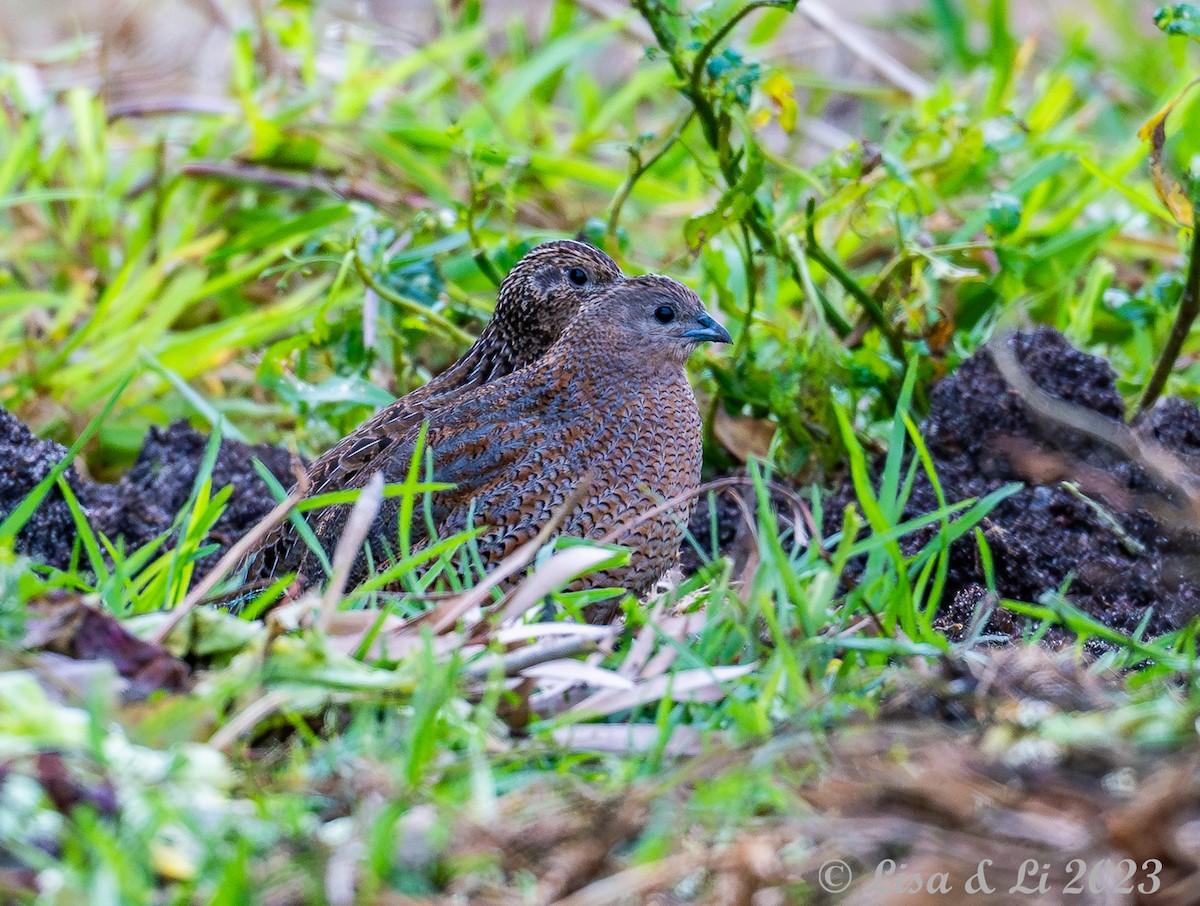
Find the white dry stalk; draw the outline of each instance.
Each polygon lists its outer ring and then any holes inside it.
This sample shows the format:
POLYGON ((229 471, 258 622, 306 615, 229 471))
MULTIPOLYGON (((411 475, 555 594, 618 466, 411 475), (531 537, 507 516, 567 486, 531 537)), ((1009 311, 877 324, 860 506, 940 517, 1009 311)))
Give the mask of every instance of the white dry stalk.
POLYGON ((383 503, 384 480, 382 473, 377 472, 371 476, 355 502, 350 515, 335 549, 331 574, 324 592, 316 628, 326 631, 332 617, 337 612, 351 570, 383 503))
POLYGON ((927 97, 931 90, 929 83, 869 38, 859 29, 846 22, 827 6, 817 0, 806 0, 798 5, 798 11, 885 79, 916 99, 927 97))
POLYGON ((482 606, 493 589, 528 565, 542 544, 540 539, 535 538, 520 547, 502 561, 480 582, 462 594, 446 600, 433 609, 409 619, 389 633, 396 635, 409 635, 425 624, 430 624, 434 635, 443 634, 455 626, 462 615, 474 608, 482 606))
MULTIPOLYGON (((629 756, 644 753, 659 747, 663 729, 656 724, 638 723, 634 724, 589 724, 560 727, 551 731, 551 736, 559 746, 569 751, 592 752, 602 752, 629 756)), ((678 725, 671 729, 670 736, 663 746, 663 754, 672 757, 694 757, 701 753, 704 735, 694 727, 678 725)), ((710 733, 707 738, 719 742, 724 741, 724 734, 710 733)))
MULTIPOLYGON (((682 644, 688 637, 700 631, 706 622, 706 615, 702 612, 668 618, 661 621, 658 627, 662 635, 682 644)), ((663 674, 674 662, 678 654, 678 647, 667 645, 661 648, 653 658, 643 665, 640 678, 644 680, 663 674)))
POLYGON ((498 617, 497 622, 501 624, 521 615, 544 599, 549 594, 562 588, 574 579, 612 558, 612 552, 604 549, 582 546, 573 546, 552 555, 518 586, 498 617))
MULTIPOLYGON (((543 662, 558 661, 583 652, 595 643, 585 637, 560 639, 524 647, 502 655, 488 655, 472 663, 464 672, 469 679, 483 679, 497 669, 506 675, 515 675, 535 667, 543 662)), ((583 666, 580 662, 572 661, 583 666)))
POLYGON ((610 0, 576 0, 576 4, 601 21, 621 20, 623 32, 633 39, 639 50, 654 42, 653 32, 640 16, 631 16, 628 5, 610 0))
POLYGON ((1173 453, 1151 439, 1137 436, 1128 426, 1086 408, 1068 403, 1043 390, 1027 375, 1010 347, 1010 334, 993 338, 987 348, 1001 376, 1034 415, 1048 422, 1086 434, 1097 442, 1115 449, 1131 460, 1143 466, 1161 482, 1179 491, 1184 498, 1186 517, 1172 520, 1167 513, 1155 514, 1163 521, 1182 523, 1183 528, 1193 528, 1200 519, 1200 494, 1194 473, 1173 453))
MULTIPOLYGON (((728 476, 707 482, 664 501, 617 526, 596 543, 603 544, 621 543, 621 538, 642 525, 664 513, 675 511, 683 504, 711 491, 744 486, 753 486, 754 482, 750 476, 728 476)), ((768 489, 778 492, 788 499, 793 505, 793 529, 797 544, 807 544, 809 540, 806 532, 801 524, 804 514, 802 503, 792 490, 774 481, 767 480, 763 483, 768 489)))
POLYGON ((673 645, 663 645, 645 665, 639 677, 643 680, 647 680, 665 673, 676 660, 679 650, 673 645))
POLYGON ((639 632, 629 651, 619 669, 622 674, 628 677, 638 676, 652 654, 657 634, 657 628, 665 606, 661 601, 655 605, 650 614, 647 622, 639 632))
POLYGON ((545 718, 562 713, 571 704, 571 700, 567 698, 568 693, 578 685, 573 682, 555 682, 541 685, 528 699, 530 711, 545 718))
POLYGON ((625 691, 608 690, 596 694, 568 709, 567 713, 580 714, 590 717, 602 717, 660 700, 669 693, 675 701, 716 701, 725 695, 719 683, 745 675, 756 668, 756 662, 745 665, 709 668, 698 668, 664 676, 659 676, 637 684, 633 690, 625 691))
POLYGON ((283 708, 288 702, 290 697, 288 692, 278 689, 268 691, 259 698, 253 701, 209 738, 209 745, 221 751, 226 751, 238 738, 254 729, 267 716, 283 708))
POLYGON ((616 672, 571 659, 557 659, 530 666, 521 671, 521 675, 532 679, 565 680, 594 687, 630 691, 636 688, 634 682, 616 672))
POLYGON ((567 622, 521 624, 502 628, 495 633, 495 639, 504 645, 532 639, 543 639, 549 636, 568 636, 584 638, 594 641, 599 641, 614 634, 614 627, 567 622))

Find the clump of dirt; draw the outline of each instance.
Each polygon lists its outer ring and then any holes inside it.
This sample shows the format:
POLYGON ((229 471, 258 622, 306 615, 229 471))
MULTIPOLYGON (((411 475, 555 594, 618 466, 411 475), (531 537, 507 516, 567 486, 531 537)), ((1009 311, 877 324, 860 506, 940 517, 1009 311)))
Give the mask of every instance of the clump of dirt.
POLYGON ((748 537, 750 526, 746 517, 745 500, 752 495, 733 488, 700 496, 689 520, 688 533, 691 541, 685 540, 680 552, 680 566, 686 576, 694 574, 714 555, 729 554, 740 539, 748 537))
MULTIPOLYGON (((115 485, 98 486, 98 495, 88 511, 91 522, 111 537, 125 537, 127 550, 141 546, 164 532, 187 502, 206 450, 208 437, 180 419, 165 429, 151 427, 133 467, 115 485)), ((223 439, 212 472, 213 493, 230 484, 234 489, 224 511, 208 535, 207 542, 218 544, 218 549, 197 563, 197 571, 202 574, 212 567, 228 547, 235 543, 275 506, 276 500, 253 467, 253 459, 259 459, 285 488, 295 483, 290 454, 284 449, 264 444, 250 446, 237 440, 223 439)))
MULTIPOLYGON (((1125 406, 1108 363, 1078 350, 1054 329, 1019 331, 1003 341, 1031 384, 1087 418, 1069 421, 1038 409, 1006 381, 989 350, 980 350, 934 388, 923 433, 947 502, 981 497, 1015 480, 1028 485, 996 506, 981 525, 992 555, 997 591, 1003 597, 1036 602, 1046 593, 1067 584, 1066 598, 1086 612, 1122 632, 1133 632, 1150 608, 1154 608, 1147 629, 1152 636, 1178 628, 1200 613, 1200 574, 1193 554, 1198 530, 1177 481, 1166 480, 1150 460, 1130 452, 1138 441, 1151 440, 1173 455, 1177 475, 1194 478, 1200 446, 1200 409, 1181 399, 1165 399, 1130 429, 1124 425, 1125 406), (1100 432, 1078 430, 1082 422, 1091 419, 1100 432)), ((942 617, 966 625, 979 600, 985 574, 974 538, 966 537, 952 547, 942 617)), ((904 512, 906 520, 938 509, 936 493, 922 470, 904 512)), ((1020 622, 1002 613, 992 619, 989 629, 1009 636, 1020 632, 1020 622)), ((907 554, 919 550, 937 531, 934 526, 901 540, 907 554)), ((826 509, 833 516, 855 497, 848 482, 826 509)))
MULTIPOLYGON (((115 484, 95 483, 80 476, 72 466, 64 476, 83 508, 92 529, 115 541, 122 538, 126 551, 133 551, 168 531, 189 497, 204 456, 208 438, 184 421, 177 421, 165 429, 152 427, 132 468, 115 484)), ((275 498, 254 469, 253 459, 258 458, 285 487, 294 483, 289 452, 269 445, 248 445, 237 440, 223 439, 212 473, 213 494, 228 484, 234 489, 225 509, 205 540, 218 548, 196 564, 199 575, 211 568, 225 551, 274 508, 275 498)), ((68 452, 61 445, 36 438, 18 419, 0 409, 0 520, 14 509, 68 452)), ((18 535, 16 549, 36 562, 60 568, 69 567, 77 533, 69 508, 58 489, 53 489, 18 535)))
MULTIPOLYGON (((67 449, 56 443, 36 438, 23 423, 6 410, 0 407, 0 520, 6 518, 53 469, 66 455, 67 449)), ((16 550, 37 562, 61 568, 69 565, 76 532, 74 520, 65 499, 57 487, 51 490, 16 537, 16 550)), ((64 476, 70 488, 86 507, 88 483, 81 478, 73 467, 69 467, 64 476)))

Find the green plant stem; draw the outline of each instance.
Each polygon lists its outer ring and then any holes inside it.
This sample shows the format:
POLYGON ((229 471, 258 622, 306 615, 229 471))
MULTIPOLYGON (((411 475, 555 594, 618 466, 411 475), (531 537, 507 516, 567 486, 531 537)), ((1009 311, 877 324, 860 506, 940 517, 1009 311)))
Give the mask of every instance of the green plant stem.
POLYGON ((480 196, 472 163, 468 158, 467 162, 467 172, 469 183, 469 206, 466 218, 466 227, 469 239, 473 249, 472 257, 486 278, 497 288, 501 285, 502 277, 496 270, 487 255, 476 227, 476 215, 479 208, 480 196))
POLYGON ((1160 397, 1193 324, 1200 312, 1200 215, 1193 215, 1191 251, 1184 291, 1180 300, 1178 312, 1170 334, 1156 364, 1155 369, 1144 391, 1135 416, 1149 410, 1160 397))
POLYGON ((458 341, 470 344, 475 339, 471 334, 454 324, 437 312, 403 297, 381 284, 368 269, 360 256, 356 245, 353 250, 352 258, 355 270, 360 279, 373 291, 397 307, 408 313, 424 319, 441 329, 444 333, 458 341))
POLYGON ((875 325, 884 336, 893 355, 901 362, 905 361, 905 357, 902 339, 889 321, 877 301, 868 294, 845 270, 835 259, 821 248, 815 237, 815 200, 809 199, 806 210, 806 253, 820 264, 861 306, 875 325))
POLYGON ((753 257, 753 247, 749 230, 744 222, 740 224, 743 244, 742 253, 745 272, 747 299, 744 325, 739 336, 736 348, 736 354, 739 358, 747 352, 749 347, 750 327, 752 323, 757 305, 757 283, 755 277, 753 257))
MULTIPOLYGON (((688 87, 685 91, 701 116, 711 146, 718 152, 724 174, 731 187, 737 182, 736 162, 727 154, 722 154, 722 148, 728 150, 727 143, 720 142, 720 119, 714 107, 704 95, 701 84, 706 64, 719 45, 739 22, 756 10, 766 8, 782 9, 792 12, 800 0, 755 0, 741 8, 730 17, 697 52, 688 79, 688 87)), ((681 60, 675 69, 681 79, 685 77, 681 60)), ((678 57, 673 57, 673 65, 678 57)))
POLYGON ((631 146, 629 150, 633 163, 629 173, 617 192, 609 208, 605 234, 606 242, 614 242, 622 208, 638 180, 656 164, 678 141, 695 115, 694 107, 683 117, 669 133, 667 137, 651 156, 643 160, 639 152, 631 146))
MULTIPOLYGON (((742 177, 738 156, 730 151, 728 140, 729 117, 720 115, 703 90, 702 82, 705 65, 718 45, 741 20, 757 9, 770 8, 793 10, 798 0, 756 0, 739 9, 706 43, 697 54, 692 67, 685 64, 674 36, 667 25, 654 0, 632 0, 634 7, 647 23, 660 49, 665 53, 680 84, 678 89, 689 101, 701 124, 706 142, 716 155, 719 169, 728 189, 736 186, 742 177)), ((767 213, 757 198, 752 199, 743 221, 764 251, 786 264, 796 285, 803 288, 800 264, 774 231, 767 213)), ((824 299, 819 299, 827 323, 842 340, 851 334, 852 326, 824 299)))
POLYGON ((718 46, 739 22, 757 9, 766 8, 784 9, 789 12, 794 11, 800 0, 755 0, 741 8, 728 19, 698 51, 694 60, 690 82, 692 91, 696 96, 701 94, 700 85, 705 65, 718 46))
MULTIPOLYGON (((823 294, 818 293, 818 301, 827 324, 832 328, 840 340, 844 340, 853 332, 853 328, 823 294)), ((781 254, 791 273, 793 281, 803 290, 804 284, 800 264, 789 250, 781 254)))

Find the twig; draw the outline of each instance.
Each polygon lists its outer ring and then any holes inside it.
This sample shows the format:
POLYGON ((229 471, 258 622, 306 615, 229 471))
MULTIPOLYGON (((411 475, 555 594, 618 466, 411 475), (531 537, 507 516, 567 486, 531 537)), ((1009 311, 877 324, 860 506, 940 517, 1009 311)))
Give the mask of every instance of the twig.
POLYGON ((1136 411, 1135 416, 1153 407, 1165 386, 1181 350, 1200 311, 1200 213, 1193 217, 1191 253, 1186 280, 1177 315, 1167 342, 1162 351, 1136 411))
MULTIPOLYGON (((640 514, 635 518, 616 527, 597 542, 598 545, 617 543, 621 537, 648 521, 657 517, 663 513, 677 508, 688 500, 710 491, 741 485, 753 484, 753 479, 748 476, 730 476, 711 481, 671 498, 640 514)), ((797 511, 803 512, 802 501, 789 489, 773 481, 765 481, 766 486, 787 498, 797 511)), ((798 540, 811 541, 808 537, 800 538, 803 533, 798 521, 793 521, 793 530, 798 540)))
POLYGON ((627 17, 628 8, 625 4, 608 0, 575 0, 577 6, 589 13, 597 20, 608 22, 626 17, 622 25, 622 31, 639 45, 644 46, 655 39, 644 20, 627 17))
POLYGON ((372 184, 349 180, 332 178, 316 173, 301 175, 288 173, 261 166, 241 164, 226 164, 203 161, 192 161, 181 166, 180 173, 185 176, 205 178, 231 182, 256 184, 282 191, 322 192, 343 198, 362 201, 383 208, 393 207, 400 203, 400 197, 372 184))
POLYGON ((799 7, 801 14, 853 53, 867 65, 894 85, 914 98, 925 98, 931 91, 929 83, 840 18, 819 0, 806 0, 799 7))
POLYGON ((178 115, 206 115, 223 116, 236 114, 239 108, 229 101, 200 97, 181 96, 129 101, 108 105, 106 109, 106 119, 110 122, 124 118, 136 118, 178 115))

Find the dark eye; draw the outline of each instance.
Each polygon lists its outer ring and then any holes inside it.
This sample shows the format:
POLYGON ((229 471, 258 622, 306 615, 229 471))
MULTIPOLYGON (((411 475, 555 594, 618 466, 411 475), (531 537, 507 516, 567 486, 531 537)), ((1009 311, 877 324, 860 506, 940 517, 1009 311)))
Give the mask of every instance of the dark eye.
POLYGON ((654 312, 654 316, 657 321, 662 324, 667 324, 674 320, 676 314, 675 310, 672 306, 663 304, 659 306, 654 312))
POLYGON ((573 267, 568 272, 568 277, 571 282, 578 286, 582 286, 588 283, 588 275, 584 269, 577 267, 573 267))

